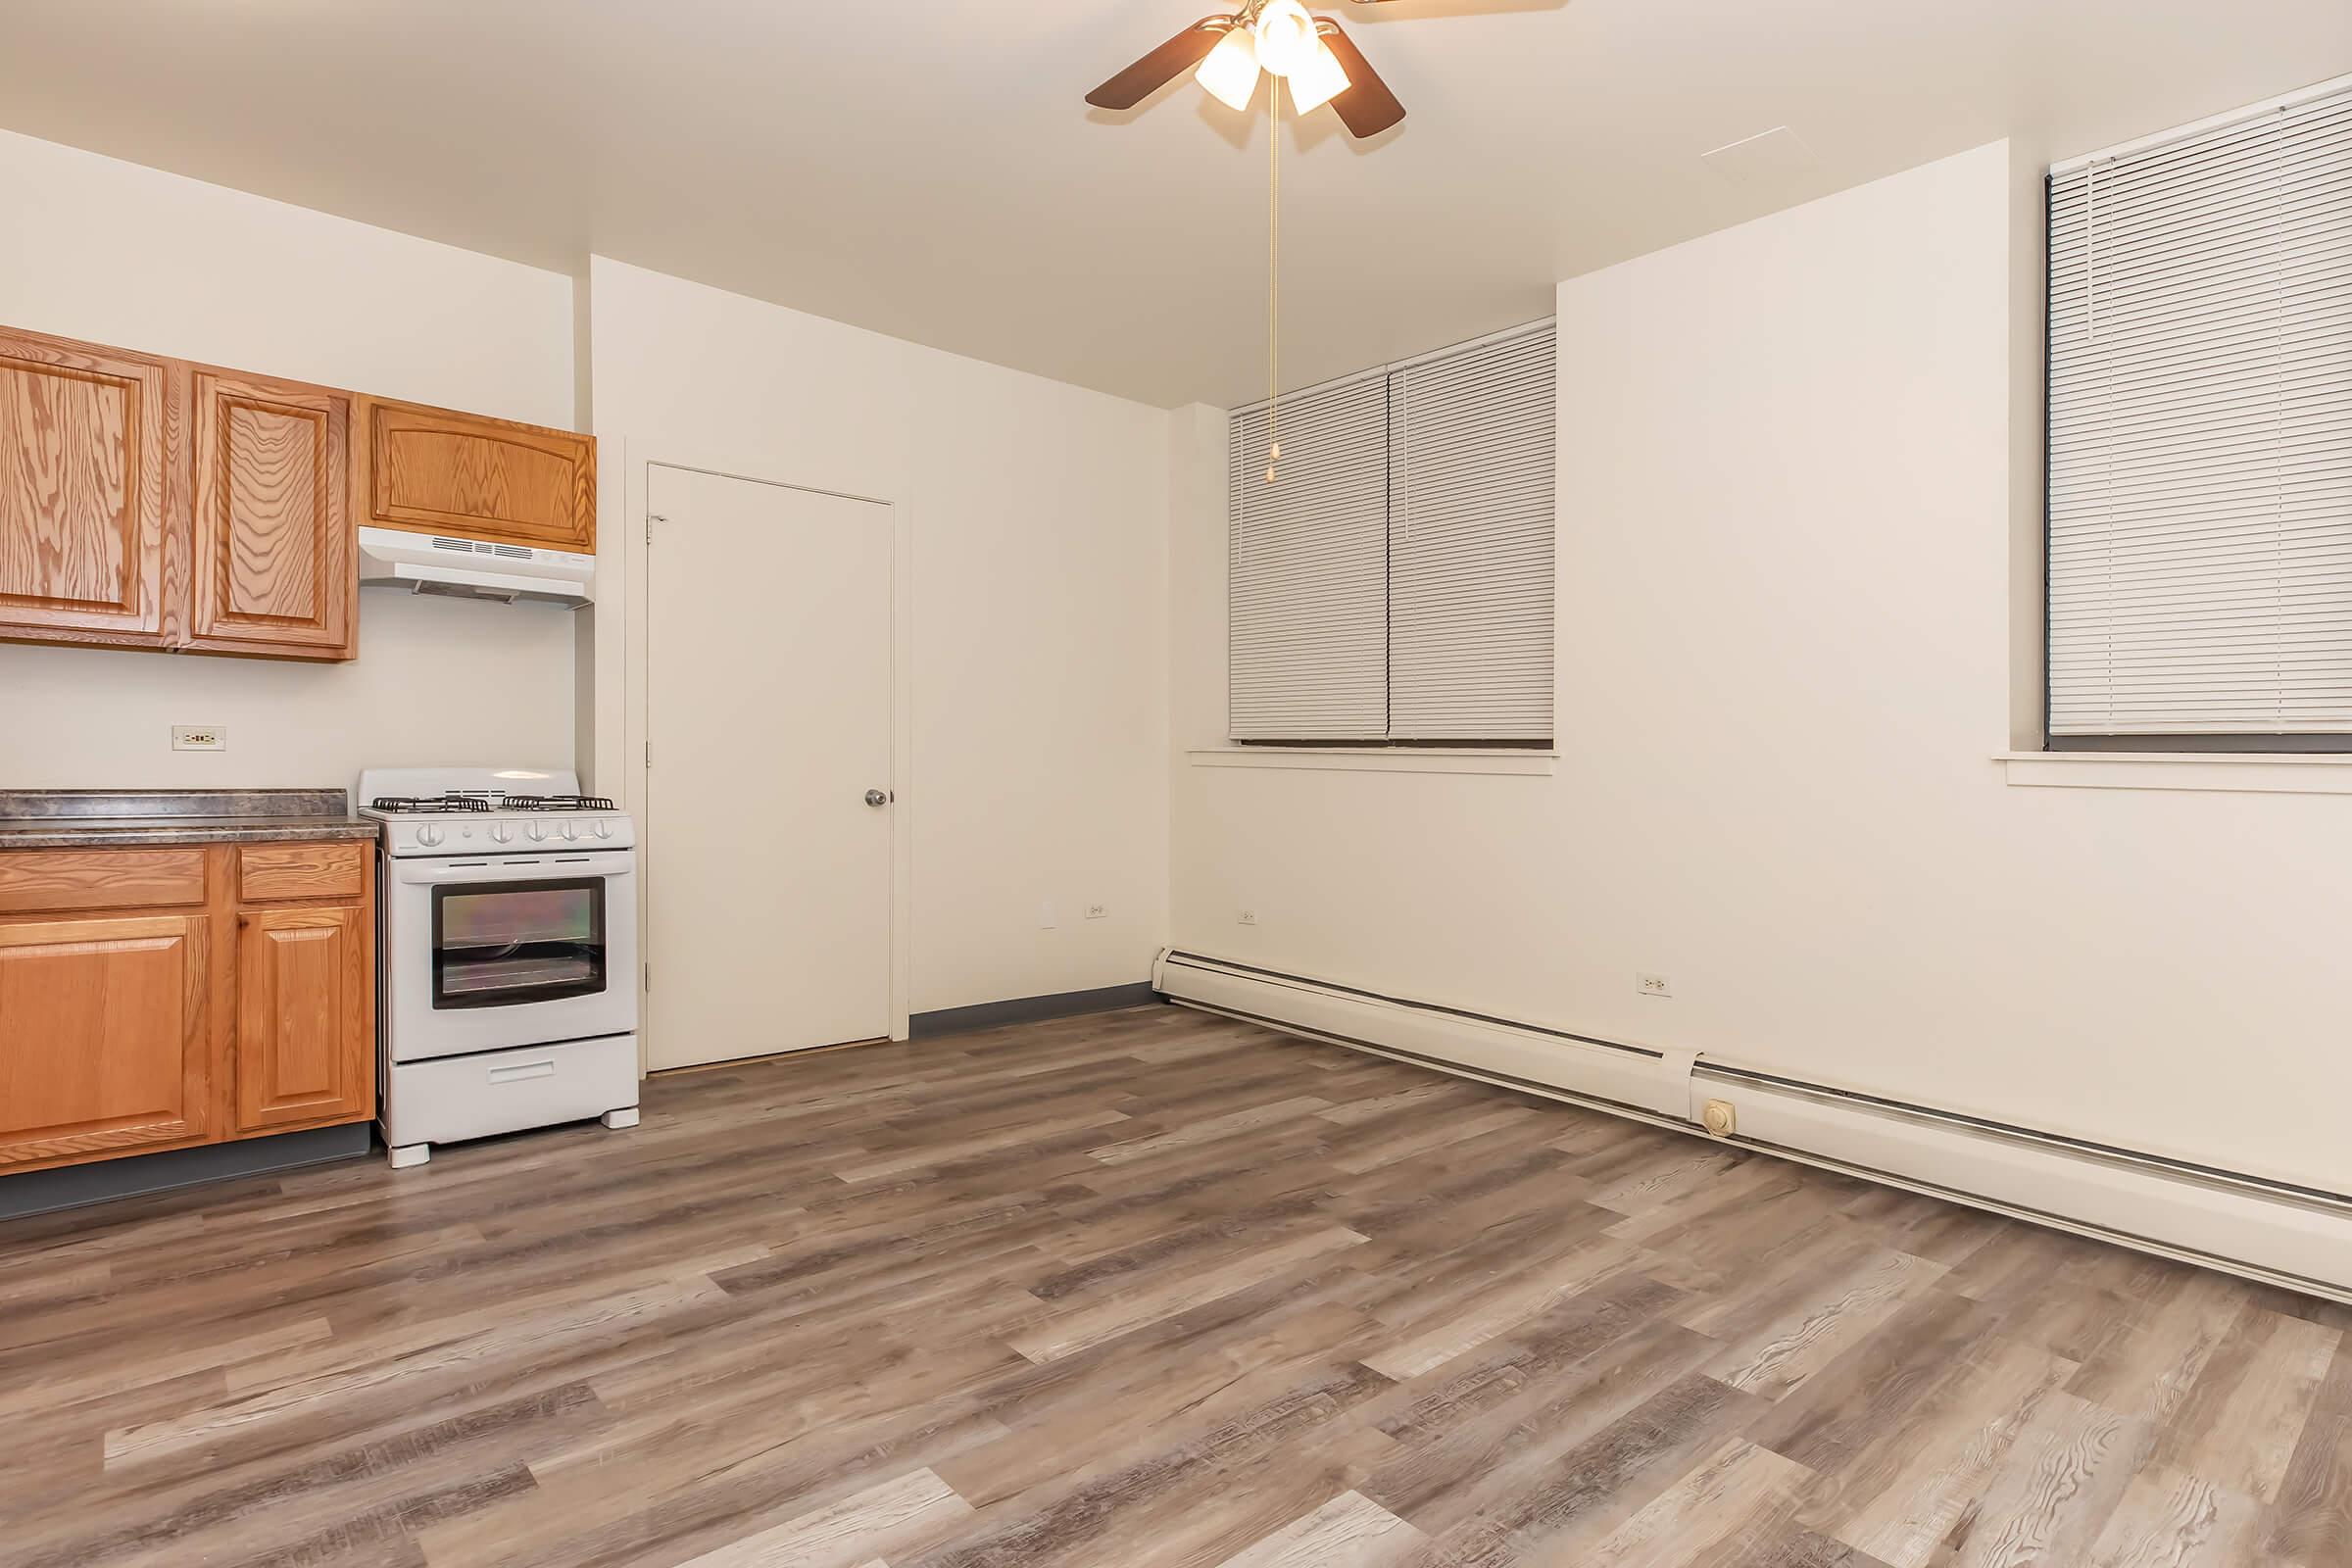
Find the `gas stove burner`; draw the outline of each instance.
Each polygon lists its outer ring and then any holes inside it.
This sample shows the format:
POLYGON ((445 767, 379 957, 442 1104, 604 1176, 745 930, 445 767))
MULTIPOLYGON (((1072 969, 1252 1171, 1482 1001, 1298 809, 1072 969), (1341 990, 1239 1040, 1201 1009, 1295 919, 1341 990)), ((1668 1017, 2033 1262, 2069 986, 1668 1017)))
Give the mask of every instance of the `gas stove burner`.
POLYGON ((503 803, 507 809, 517 811, 611 811, 618 809, 613 800, 600 796, 566 795, 535 796, 531 795, 508 795, 503 803))
POLYGON ((392 796, 374 798, 370 804, 372 809, 396 813, 488 812, 492 808, 486 796, 451 792, 440 796, 426 797, 392 796))

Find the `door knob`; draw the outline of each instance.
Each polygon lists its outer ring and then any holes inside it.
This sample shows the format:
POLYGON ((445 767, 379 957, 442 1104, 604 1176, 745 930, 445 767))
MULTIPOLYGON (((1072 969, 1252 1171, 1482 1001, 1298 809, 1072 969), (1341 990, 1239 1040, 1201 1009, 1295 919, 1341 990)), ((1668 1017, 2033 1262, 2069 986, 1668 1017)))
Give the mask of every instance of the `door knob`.
POLYGON ((864 792, 863 800, 866 805, 873 808, 879 808, 889 804, 892 798, 888 791, 877 788, 870 788, 864 792))

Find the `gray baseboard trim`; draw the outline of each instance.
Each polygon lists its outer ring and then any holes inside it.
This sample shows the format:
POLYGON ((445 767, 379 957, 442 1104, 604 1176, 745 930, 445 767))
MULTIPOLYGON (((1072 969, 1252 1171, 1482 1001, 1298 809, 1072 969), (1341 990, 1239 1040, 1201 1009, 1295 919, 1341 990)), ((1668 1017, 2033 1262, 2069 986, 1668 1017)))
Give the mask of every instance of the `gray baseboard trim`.
POLYGON ((269 1174, 366 1155, 372 1145, 372 1123, 350 1124, 0 1176, 0 1219, 19 1218, 235 1178, 269 1174))
POLYGON ((1122 985, 994 1002, 911 1014, 909 1021, 909 1038, 917 1039, 1142 1005, 1158 999, 1149 980, 1122 985))

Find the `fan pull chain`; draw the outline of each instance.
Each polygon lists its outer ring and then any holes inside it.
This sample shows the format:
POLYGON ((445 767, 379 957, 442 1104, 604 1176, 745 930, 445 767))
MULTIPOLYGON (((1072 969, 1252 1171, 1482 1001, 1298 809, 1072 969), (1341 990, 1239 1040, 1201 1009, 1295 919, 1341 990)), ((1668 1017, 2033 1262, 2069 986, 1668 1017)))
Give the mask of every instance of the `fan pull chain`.
POLYGON ((1269 442, 1265 479, 1268 485, 1275 483, 1281 452, 1278 425, 1279 289, 1280 285, 1280 106, 1283 83, 1277 78, 1268 82, 1270 110, 1268 343, 1268 400, 1267 404, 1269 442))

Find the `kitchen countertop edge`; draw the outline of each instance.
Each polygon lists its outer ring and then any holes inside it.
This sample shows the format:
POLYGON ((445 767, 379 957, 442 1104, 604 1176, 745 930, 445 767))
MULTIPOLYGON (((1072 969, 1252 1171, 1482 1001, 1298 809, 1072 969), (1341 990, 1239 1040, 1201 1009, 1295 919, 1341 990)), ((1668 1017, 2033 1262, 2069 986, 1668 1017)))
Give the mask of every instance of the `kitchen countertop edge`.
POLYGON ((276 841, 373 840, 379 836, 379 823, 359 817, 304 815, 280 817, 242 815, 211 818, 139 817, 115 819, 56 817, 0 819, 0 849, 119 847, 276 841))

